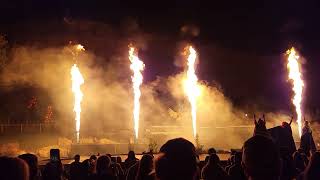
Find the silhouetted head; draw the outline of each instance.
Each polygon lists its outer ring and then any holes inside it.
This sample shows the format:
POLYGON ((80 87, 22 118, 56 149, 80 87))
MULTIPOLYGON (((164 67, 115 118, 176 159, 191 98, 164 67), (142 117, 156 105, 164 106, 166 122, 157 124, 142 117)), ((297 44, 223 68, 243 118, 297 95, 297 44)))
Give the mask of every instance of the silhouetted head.
POLYGON ((304 121, 304 125, 305 127, 309 127, 309 121, 305 120, 304 121))
POLYGON ((291 125, 290 124, 286 122, 282 122, 282 123, 281 127, 285 129, 286 131, 287 129, 287 133, 288 131, 291 135, 292 133, 291 125))
POLYGON ((128 154, 128 159, 135 159, 136 157, 135 156, 135 152, 133 151, 129 151, 128 154))
POLYGON ((107 173, 109 168, 111 164, 111 160, 108 156, 104 155, 102 156, 100 156, 97 160, 96 166, 96 170, 97 174, 102 174, 107 173))
POLYGON ((193 144, 189 141, 185 139, 181 138, 177 138, 167 141, 160 149, 160 155, 156 161, 155 166, 156 176, 161 180, 176 180, 180 179, 189 180, 193 180, 195 177, 197 169, 197 162, 195 148, 193 144))
POLYGON ((80 155, 78 154, 77 153, 74 157, 74 161, 76 162, 80 162, 80 155))
POLYGON ((209 148, 208 151, 209 156, 211 154, 216 154, 217 153, 215 149, 213 148, 209 148))
POLYGON ((261 130, 266 130, 266 122, 262 119, 260 117, 258 121, 255 121, 255 128, 261 130))
POLYGON ((319 179, 320 177, 320 152, 318 151, 316 152, 315 152, 312 156, 308 165, 306 168, 305 172, 304 176, 305 174, 305 179, 319 179))
POLYGON ((220 161, 218 156, 216 155, 218 154, 212 154, 209 156, 208 165, 213 166, 218 165, 220 161))
POLYGON ((293 120, 293 117, 292 117, 289 123, 285 121, 281 123, 283 124, 281 126, 284 128, 290 128, 291 131, 291 124, 293 120))
POLYGON ((117 156, 116 159, 117 164, 118 163, 122 163, 122 160, 120 156, 117 156))
POLYGON ((37 175, 38 171, 38 161, 37 156, 36 156, 32 154, 26 153, 28 154, 24 154, 17 156, 21 159, 22 159, 28 164, 29 168, 29 173, 30 179, 34 179, 37 175))
POLYGON ((139 163, 138 173, 137 174, 137 178, 135 179, 140 179, 145 176, 149 174, 153 169, 153 156, 149 155, 150 154, 147 154, 143 155, 139 163))
POLYGON ((90 157, 90 161, 96 161, 97 159, 98 158, 94 155, 91 155, 90 157))
POLYGON ((304 127, 302 129, 302 135, 306 134, 307 133, 311 133, 312 132, 310 126, 309 127, 309 122, 305 120, 304 125, 304 127))
POLYGON ((144 169, 148 169, 152 170, 153 166, 153 156, 149 155, 150 154, 147 154, 143 155, 140 161, 140 167, 142 167, 144 169))
POLYGON ((289 123, 288 123, 284 121, 284 123, 283 121, 281 126, 284 128, 290 126, 289 123))
POLYGON ((271 180, 279 178, 281 170, 281 166, 280 155, 278 150, 276 146, 272 140, 263 136, 254 136, 247 140, 244 144, 243 148, 242 161, 242 165, 247 176, 254 180, 259 179, 265 180, 266 179, 271 180))
POLYGON ((0 171, 1 169, 0 178, 2 180, 28 180, 29 178, 29 169, 27 163, 23 160, 19 158, 1 157, 0 158, 0 171))

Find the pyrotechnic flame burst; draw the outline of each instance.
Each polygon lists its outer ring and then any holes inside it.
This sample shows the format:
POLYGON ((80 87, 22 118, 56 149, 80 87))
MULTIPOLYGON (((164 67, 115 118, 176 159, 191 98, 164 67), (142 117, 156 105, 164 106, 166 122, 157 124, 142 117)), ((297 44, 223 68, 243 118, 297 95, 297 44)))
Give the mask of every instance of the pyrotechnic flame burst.
POLYGON ((293 47, 291 49, 287 51, 288 57, 288 62, 287 67, 289 71, 289 72, 288 76, 290 80, 292 80, 293 87, 292 89, 294 93, 294 97, 293 97, 292 101, 296 109, 297 117, 298 129, 300 137, 301 137, 302 133, 302 113, 301 109, 302 95, 304 83, 302 79, 302 75, 301 73, 299 61, 298 62, 299 56, 293 47))
POLYGON ((196 116, 197 109, 197 105, 196 107, 197 101, 197 97, 199 96, 200 92, 200 90, 197 83, 198 79, 195 73, 195 63, 197 56, 197 54, 195 50, 191 45, 188 49, 189 53, 187 60, 188 61, 187 64, 188 68, 187 72, 187 76, 184 82, 184 89, 190 103, 191 107, 192 124, 193 130, 193 134, 195 138, 197 134, 197 119, 196 121, 197 115, 196 116))
MULTIPOLYGON (((80 131, 81 104, 82 98, 83 98, 83 94, 80 87, 81 87, 82 84, 84 84, 84 79, 79 69, 76 64, 74 64, 71 69, 72 90, 72 91, 74 94, 74 109, 75 115, 76 127, 77 143, 79 143, 80 131)), ((82 45, 79 44, 74 46, 76 52, 72 51, 73 53, 73 58, 75 59, 76 54, 78 54, 78 52, 83 51, 85 50, 82 45)))
POLYGON ((140 85, 142 84, 143 80, 143 76, 141 72, 143 71, 145 66, 143 62, 144 61, 141 61, 135 53, 135 49, 132 47, 130 47, 129 50, 129 59, 131 63, 130 68, 133 72, 133 75, 131 76, 133 85, 134 99, 134 107, 133 112, 134 128, 135 138, 138 139, 139 127, 139 123, 140 105, 140 95, 141 97, 140 85))

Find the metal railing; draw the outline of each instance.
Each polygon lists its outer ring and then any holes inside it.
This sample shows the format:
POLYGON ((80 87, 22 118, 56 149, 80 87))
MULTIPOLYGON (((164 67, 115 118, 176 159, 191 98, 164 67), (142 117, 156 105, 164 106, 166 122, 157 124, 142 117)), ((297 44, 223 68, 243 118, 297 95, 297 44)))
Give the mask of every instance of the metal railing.
POLYGON ((7 124, 7 123, 5 124, 0 124, 0 134, 11 133, 18 133, 16 132, 22 133, 27 132, 40 133, 44 132, 48 130, 53 130, 55 127, 55 123, 18 123, 11 124, 13 123, 7 124))

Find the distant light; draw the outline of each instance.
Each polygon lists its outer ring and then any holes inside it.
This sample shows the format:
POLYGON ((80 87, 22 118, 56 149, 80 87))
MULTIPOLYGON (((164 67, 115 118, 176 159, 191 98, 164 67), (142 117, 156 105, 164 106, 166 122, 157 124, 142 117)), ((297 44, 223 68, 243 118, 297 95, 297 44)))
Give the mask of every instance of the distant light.
POLYGON ((248 114, 245 114, 246 117, 248 117, 248 114))

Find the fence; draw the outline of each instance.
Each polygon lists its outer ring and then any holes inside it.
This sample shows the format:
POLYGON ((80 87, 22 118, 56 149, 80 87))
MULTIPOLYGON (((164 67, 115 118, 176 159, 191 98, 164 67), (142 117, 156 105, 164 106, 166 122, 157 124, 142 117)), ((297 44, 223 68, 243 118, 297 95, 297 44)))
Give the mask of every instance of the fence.
POLYGON ((21 123, 17 124, 0 124, 0 134, 15 133, 39 133, 51 131, 55 129, 55 123, 30 123, 26 124, 21 123))

